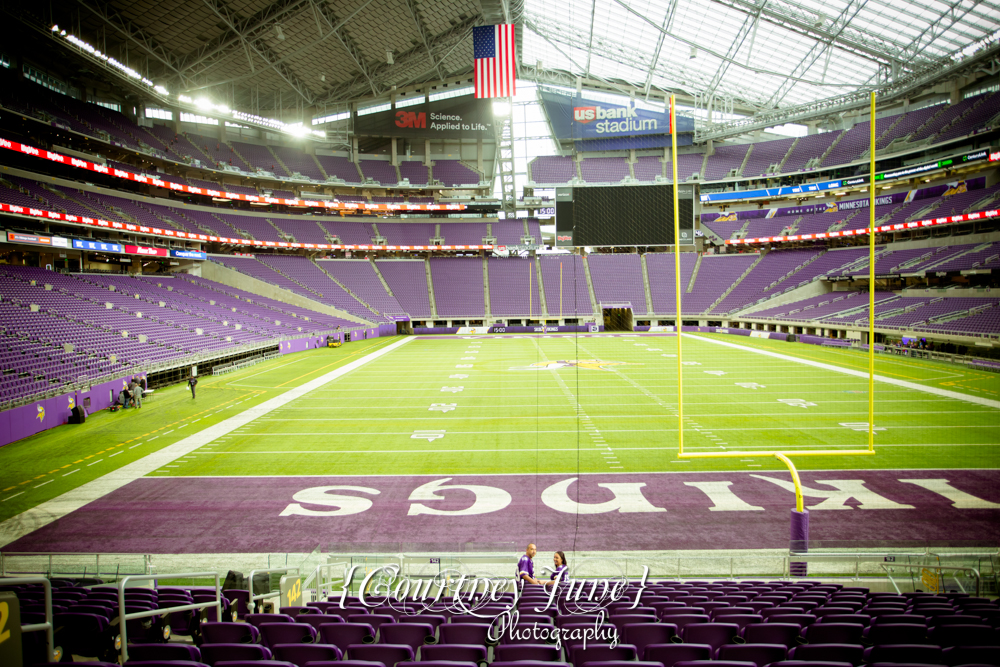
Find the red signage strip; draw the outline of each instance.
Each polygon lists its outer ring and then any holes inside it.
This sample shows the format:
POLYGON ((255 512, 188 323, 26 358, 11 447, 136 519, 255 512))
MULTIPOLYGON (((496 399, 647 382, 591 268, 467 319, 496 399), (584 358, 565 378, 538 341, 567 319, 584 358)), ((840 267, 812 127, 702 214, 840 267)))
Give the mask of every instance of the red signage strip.
MULTIPOLYGON (((227 244, 259 247, 334 250, 344 249, 353 250, 399 250, 403 251, 450 250, 493 250, 493 245, 416 245, 412 246, 400 245, 351 245, 319 244, 261 241, 250 239, 232 238, 190 233, 169 229, 167 230, 128 223, 122 223, 44 210, 39 208, 13 205, 0 202, 0 212, 4 212, 51 220, 56 220, 126 232, 129 232, 202 242, 214 242, 227 244)), ((139 246, 127 246, 134 249, 139 246)), ((152 254, 142 252, 138 254, 152 254)))
POLYGON ((111 176, 180 192, 209 196, 216 198, 249 202, 286 205, 291 206, 321 208, 333 210, 412 211, 454 211, 463 210, 467 207, 462 204, 419 204, 397 203, 380 204, 368 203, 318 201, 278 198, 242 194, 184 185, 159 179, 155 177, 130 172, 37 148, 24 144, 0 138, 0 147, 17 152, 111 176))
MULTIPOLYGON (((869 228, 856 229, 810 234, 726 240, 725 245, 748 245, 785 242, 803 241, 866 235, 869 233, 869 228)), ((998 210, 986 211, 918 221, 881 226, 876 228, 876 232, 904 231, 904 230, 997 217, 1000 213, 998 210)))
POLYGON ((164 257, 169 256, 169 251, 164 248, 153 248, 141 246, 129 245, 125 245, 124 248, 126 253, 131 254, 135 254, 149 256, 157 256, 164 257))

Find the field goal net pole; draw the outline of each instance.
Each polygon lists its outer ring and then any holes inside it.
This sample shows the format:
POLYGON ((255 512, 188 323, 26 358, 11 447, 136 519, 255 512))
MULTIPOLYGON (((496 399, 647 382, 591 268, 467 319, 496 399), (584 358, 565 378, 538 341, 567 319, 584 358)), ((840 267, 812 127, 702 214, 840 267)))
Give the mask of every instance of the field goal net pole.
MULTIPOLYGON (((681 368, 680 291, 680 276, 679 259, 676 170, 676 138, 672 140, 673 152, 675 222, 675 279, 677 283, 678 409, 680 419, 678 428, 679 436, 678 458, 774 458, 782 462, 790 472, 795 491, 795 508, 791 511, 790 534, 790 552, 795 553, 806 553, 808 549, 809 525, 809 513, 805 507, 801 481, 797 469, 789 456, 875 456, 874 445, 874 322, 875 238, 874 228, 875 212, 875 93, 871 92, 870 101, 870 120, 869 227, 869 330, 868 351, 869 355, 868 428, 868 448, 863 450, 809 450, 792 452, 772 451, 735 451, 686 453, 683 447, 683 406, 680 377, 681 368)), ((790 576, 806 576, 806 563, 790 563, 790 576)), ((674 99, 671 95, 671 130, 673 135, 674 109, 674 99)))

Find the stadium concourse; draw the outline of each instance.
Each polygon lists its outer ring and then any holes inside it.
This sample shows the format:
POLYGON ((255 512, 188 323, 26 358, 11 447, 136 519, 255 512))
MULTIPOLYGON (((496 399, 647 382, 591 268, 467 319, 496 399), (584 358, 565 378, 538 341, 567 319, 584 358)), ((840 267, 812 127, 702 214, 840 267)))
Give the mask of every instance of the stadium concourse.
POLYGON ((97 4, 55 0, 11 9, 0 61, 0 667, 31 667, 76 662, 134 667, 1000 667, 1000 8, 993 2, 690 0, 562 0, 407 2, 396 0, 108 0, 97 4))

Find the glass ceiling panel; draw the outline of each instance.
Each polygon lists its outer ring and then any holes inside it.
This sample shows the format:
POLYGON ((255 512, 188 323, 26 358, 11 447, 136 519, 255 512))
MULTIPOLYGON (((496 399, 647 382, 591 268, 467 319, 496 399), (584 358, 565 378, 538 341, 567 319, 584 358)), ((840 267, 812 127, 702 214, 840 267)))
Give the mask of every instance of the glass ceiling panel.
POLYGON ((756 106, 791 106, 854 91, 874 81, 880 67, 897 60, 905 72, 913 62, 922 65, 952 54, 1000 30, 1000 1, 958 0, 957 4, 939 0, 600 0, 524 0, 525 16, 530 25, 524 33, 522 57, 526 64, 541 60, 544 68, 564 70, 575 75, 622 80, 635 86, 643 87, 652 68, 651 84, 658 88, 695 95, 711 92, 756 106), (658 58, 653 62, 664 21, 674 7, 658 58), (754 28, 756 13, 762 13, 754 28))

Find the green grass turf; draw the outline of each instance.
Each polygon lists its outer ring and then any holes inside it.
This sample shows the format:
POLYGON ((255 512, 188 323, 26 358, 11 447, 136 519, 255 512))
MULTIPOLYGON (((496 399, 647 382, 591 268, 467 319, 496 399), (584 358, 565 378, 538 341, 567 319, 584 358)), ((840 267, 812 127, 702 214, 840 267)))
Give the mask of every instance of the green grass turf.
MULTIPOLYGON (((427 338, 414 340, 214 442, 152 475, 371 475, 689 471, 785 469, 781 463, 769 458, 677 459, 677 362, 675 338, 656 336, 580 338, 427 338), (535 363, 590 359, 621 363, 598 369, 575 366, 536 370, 535 363), (419 431, 443 431, 443 437, 427 440, 419 431), (450 411, 431 410, 433 404, 456 404, 450 411)), ((868 380, 798 364, 796 357, 867 371, 867 354, 784 342, 700 333, 683 339, 685 446, 691 452, 866 449, 868 433, 841 425, 867 422, 868 380), (787 354, 785 361, 711 343, 711 339, 787 354), (778 399, 799 399, 815 404, 797 408, 778 399)), ((337 368, 398 339, 380 339, 288 356, 232 374, 201 380, 195 401, 183 385, 160 390, 142 409, 92 415, 83 426, 64 426, 0 449, 0 519, 9 517, 337 368)), ((801 457, 794 460, 800 469, 887 468, 1000 468, 1000 410, 876 382, 876 456, 801 457)), ((878 355, 876 374, 990 399, 1000 398, 1000 377, 950 364, 878 355)))

